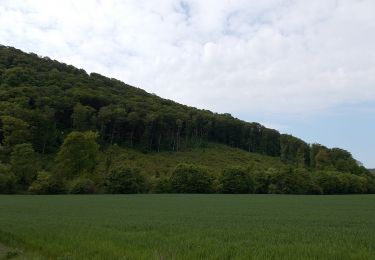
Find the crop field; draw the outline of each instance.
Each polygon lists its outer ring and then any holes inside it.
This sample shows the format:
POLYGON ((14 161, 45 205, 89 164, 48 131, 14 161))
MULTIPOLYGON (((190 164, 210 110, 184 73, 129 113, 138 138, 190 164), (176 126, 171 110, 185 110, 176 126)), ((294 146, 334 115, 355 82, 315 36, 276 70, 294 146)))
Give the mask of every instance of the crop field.
POLYGON ((375 259, 375 195, 341 196, 244 195, 150 195, 25 196, 0 196, 0 258, 27 259, 375 259))

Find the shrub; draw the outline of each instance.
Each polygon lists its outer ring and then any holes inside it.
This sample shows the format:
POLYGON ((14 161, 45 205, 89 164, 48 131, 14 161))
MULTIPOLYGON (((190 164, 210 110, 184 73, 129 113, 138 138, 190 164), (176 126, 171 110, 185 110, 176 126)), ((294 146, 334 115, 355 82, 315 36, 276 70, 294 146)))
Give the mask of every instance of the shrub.
POLYGON ((16 175, 17 179, 17 183, 21 189, 26 190, 29 186, 35 179, 39 168, 39 160, 37 154, 30 143, 26 143, 22 144, 18 144, 14 146, 11 155, 10 159, 11 167, 12 172, 16 175))
POLYGON ((365 176, 366 180, 367 180, 366 185, 366 192, 371 194, 375 194, 375 176, 371 174, 369 174, 365 176))
POLYGON ((146 181, 143 175, 140 174, 138 170, 129 168, 120 168, 111 171, 108 175, 106 181, 107 192, 112 193, 127 194, 136 193, 140 193, 145 191, 146 187, 146 181))
POLYGON ((268 189, 271 183, 271 179, 272 175, 276 172, 276 169, 272 168, 267 169, 269 170, 256 170, 252 173, 255 183, 255 193, 264 194, 270 193, 268 189))
POLYGON ((74 194, 91 194, 96 192, 96 188, 95 184, 92 180, 85 178, 79 178, 75 179, 71 182, 69 190, 69 193, 74 194))
POLYGON ((338 185, 340 181, 337 175, 337 173, 330 171, 318 171, 319 172, 316 172, 314 178, 315 176, 316 181, 323 191, 323 194, 333 194, 337 193, 338 189, 338 185))
POLYGON ((193 165, 187 164, 180 164, 175 168, 173 172, 170 180, 172 191, 178 193, 208 193, 212 192, 212 187, 213 179, 208 173, 205 169, 193 165))
POLYGON ((295 169, 291 168, 283 168, 273 172, 270 176, 271 181, 268 187, 268 193, 285 194, 321 194, 322 192, 320 188, 314 181, 312 177, 310 172, 303 168, 299 168, 295 169))
POLYGON ((236 167, 231 167, 233 168, 228 168, 224 170, 221 178, 222 190, 223 193, 253 193, 255 189, 255 184, 253 179, 244 169, 236 167))
POLYGON ((57 171, 61 173, 65 178, 73 178, 85 172, 92 172, 96 165, 98 152, 99 152, 99 146, 96 141, 98 134, 90 131, 84 132, 73 131, 66 137, 57 154, 55 159, 57 164, 57 171))
POLYGON ((353 174, 347 173, 338 173, 337 176, 339 178, 338 193, 346 194, 359 193, 365 193, 367 190, 367 179, 353 174))
POLYGON ((154 190, 155 193, 170 193, 172 190, 171 184, 169 179, 164 177, 162 177, 157 180, 154 190))
POLYGON ((39 171, 41 172, 38 172, 36 180, 33 182, 29 188, 29 191, 33 193, 40 194, 59 194, 64 193, 66 192, 65 187, 65 186, 62 180, 48 172, 44 171, 39 171))
POLYGON ((0 194, 12 193, 15 189, 15 184, 16 180, 15 175, 11 172, 10 167, 9 165, 4 164, 0 163, 0 194))

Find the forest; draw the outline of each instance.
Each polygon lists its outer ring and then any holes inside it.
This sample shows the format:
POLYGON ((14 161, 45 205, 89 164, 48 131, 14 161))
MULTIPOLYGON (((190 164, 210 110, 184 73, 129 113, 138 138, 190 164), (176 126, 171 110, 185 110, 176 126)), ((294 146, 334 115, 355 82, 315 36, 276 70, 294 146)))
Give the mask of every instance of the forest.
POLYGON ((283 134, 254 122, 246 122, 227 114, 220 114, 184 105, 156 96, 112 78, 108 78, 96 73, 87 74, 84 70, 32 53, 26 53, 12 47, 0 46, 0 193, 54 194, 59 193, 142 193, 157 192, 180 193, 272 193, 319 194, 375 193, 375 176, 357 162, 348 151, 338 148, 329 148, 319 144, 309 144, 294 136, 283 134), (143 154, 168 152, 175 153, 208 147, 214 143, 221 144, 247 152, 277 158, 282 166, 268 165, 264 167, 238 167, 235 163, 216 173, 199 165, 184 163, 171 166, 171 170, 161 175, 124 165, 112 164, 118 149, 131 149, 143 154))

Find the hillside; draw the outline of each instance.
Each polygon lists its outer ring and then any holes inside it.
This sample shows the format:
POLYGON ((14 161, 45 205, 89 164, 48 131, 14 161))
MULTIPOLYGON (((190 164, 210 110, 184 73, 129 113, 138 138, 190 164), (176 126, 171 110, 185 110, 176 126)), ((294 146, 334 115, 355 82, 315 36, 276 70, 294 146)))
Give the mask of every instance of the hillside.
MULTIPOLYGON (((289 172, 322 172, 335 176, 346 176, 345 182, 356 181, 361 188, 354 192, 370 192, 372 182, 366 169, 358 165, 349 152, 338 148, 331 149, 319 144, 308 144, 302 140, 265 127, 257 123, 249 123, 233 117, 229 114, 220 114, 183 105, 159 97, 119 81, 95 73, 87 74, 84 70, 33 54, 28 54, 11 47, 0 46, 0 189, 2 180, 3 192, 18 191, 39 191, 45 185, 57 182, 54 189, 42 192, 60 192, 77 184, 79 192, 92 192, 96 190, 114 192, 136 192, 153 191, 143 184, 165 181, 173 183, 173 172, 178 164, 185 163, 178 171, 195 172, 194 176, 201 174, 209 188, 190 191, 199 192, 218 191, 223 185, 221 177, 224 168, 236 166, 259 174, 250 178, 256 179, 261 171, 274 173, 271 177, 276 180, 267 182, 266 192, 297 193, 312 192, 310 188, 315 185, 320 186, 312 181, 303 189, 289 189, 285 183, 276 181, 289 172), (115 185, 112 191, 108 187, 116 181, 134 179, 139 188, 131 190, 123 189, 127 184, 115 185), (124 178, 116 169, 122 167, 139 168, 139 171, 127 170, 124 178), (201 172, 207 172, 212 177, 207 177, 201 172)), ((236 172, 232 176, 241 176, 248 181, 246 174, 236 172)), ((353 192, 346 185, 340 192, 353 192)), ((328 192, 335 193, 337 188, 328 192)), ((180 182, 176 187, 182 187, 180 182)))
POLYGON ((262 168, 266 169, 272 167, 280 168, 287 166, 279 160, 279 158, 252 153, 247 152, 240 149, 228 147, 228 146, 217 144, 210 144, 205 148, 198 148, 177 152, 171 152, 165 151, 163 152, 143 153, 133 149, 123 148, 118 148, 116 152, 117 156, 113 163, 114 165, 119 164, 125 164, 135 168, 140 168, 145 174, 150 176, 163 175, 168 176, 175 166, 181 163, 185 163, 199 165, 208 169, 212 174, 216 174, 220 172, 225 168, 229 166, 251 167, 262 168))

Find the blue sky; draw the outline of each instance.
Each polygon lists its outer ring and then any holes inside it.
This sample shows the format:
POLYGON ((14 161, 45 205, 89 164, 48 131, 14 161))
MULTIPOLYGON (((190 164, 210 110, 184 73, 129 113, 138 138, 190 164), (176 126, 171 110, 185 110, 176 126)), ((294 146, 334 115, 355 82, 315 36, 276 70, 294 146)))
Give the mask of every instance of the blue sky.
POLYGON ((375 109, 375 0, 317 0, 313 1, 273 0, 256 1, 246 0, 219 1, 209 0, 169 0, 157 1, 135 0, 84 0, 78 1, 0 0, 0 44, 13 46, 28 52, 50 57, 86 70, 117 78, 127 83, 181 103, 218 112, 226 112, 248 121, 257 121, 286 133, 292 134, 310 142, 318 142, 331 147, 339 147, 347 149, 368 167, 375 167, 374 121, 375 109))
POLYGON ((275 114, 271 115, 238 115, 236 116, 250 121, 252 120, 262 122, 270 127, 275 128, 284 133, 292 134, 310 143, 318 143, 323 144, 329 147, 339 147, 350 151, 355 158, 361 162, 367 167, 371 168, 375 168, 374 152, 375 142, 375 138, 373 138, 375 131, 375 102, 370 103, 356 104, 347 104, 336 107, 323 114, 298 118, 275 114))

